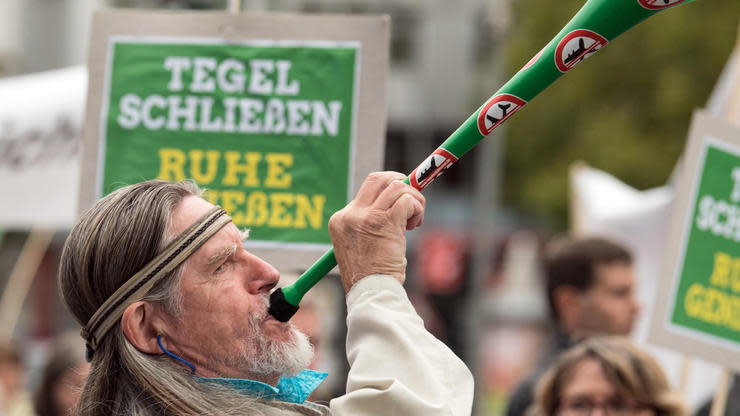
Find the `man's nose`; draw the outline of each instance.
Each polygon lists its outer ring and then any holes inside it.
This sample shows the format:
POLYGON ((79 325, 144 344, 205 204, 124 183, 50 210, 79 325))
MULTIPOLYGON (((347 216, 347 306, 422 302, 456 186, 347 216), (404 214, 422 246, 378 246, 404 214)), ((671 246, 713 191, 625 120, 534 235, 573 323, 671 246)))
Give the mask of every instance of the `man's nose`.
POLYGON ((247 273, 249 272, 247 288, 249 292, 254 294, 269 293, 277 284, 279 280, 279 273, 273 266, 256 256, 250 253, 250 264, 247 273))

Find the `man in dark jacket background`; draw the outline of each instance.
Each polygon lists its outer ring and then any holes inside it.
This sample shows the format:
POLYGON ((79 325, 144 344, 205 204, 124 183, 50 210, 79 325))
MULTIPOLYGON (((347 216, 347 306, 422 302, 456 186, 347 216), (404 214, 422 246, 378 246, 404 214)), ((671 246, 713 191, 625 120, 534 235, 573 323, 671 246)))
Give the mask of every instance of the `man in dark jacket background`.
POLYGON ((533 400, 536 383, 558 354, 576 342, 592 335, 629 335, 639 312, 639 306, 635 297, 635 274, 631 254, 623 247, 609 240, 593 237, 564 237, 552 241, 545 250, 544 263, 547 296, 554 332, 551 344, 533 372, 518 385, 509 399, 507 416, 519 416, 524 414, 533 400))

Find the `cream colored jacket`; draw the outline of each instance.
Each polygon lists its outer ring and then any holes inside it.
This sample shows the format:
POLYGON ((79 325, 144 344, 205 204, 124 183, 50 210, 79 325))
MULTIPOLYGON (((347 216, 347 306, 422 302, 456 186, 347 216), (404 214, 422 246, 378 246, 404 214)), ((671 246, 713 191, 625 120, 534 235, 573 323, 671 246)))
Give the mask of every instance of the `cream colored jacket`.
POLYGON ((278 404, 283 414, 350 416, 376 415, 391 416, 432 416, 436 415, 453 416, 470 415, 473 401, 473 378, 466 366, 448 347, 429 333, 424 327, 422 319, 416 314, 401 284, 390 276, 372 274, 356 283, 347 295, 347 356, 350 366, 346 394, 330 401, 329 408, 313 404, 301 405, 278 404))

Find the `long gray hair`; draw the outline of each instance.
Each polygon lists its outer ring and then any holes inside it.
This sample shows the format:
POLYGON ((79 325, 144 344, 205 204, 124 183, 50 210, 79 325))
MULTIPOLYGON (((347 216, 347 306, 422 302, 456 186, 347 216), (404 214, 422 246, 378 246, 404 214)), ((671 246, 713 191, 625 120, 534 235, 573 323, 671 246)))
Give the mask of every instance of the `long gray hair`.
MULTIPOLYGON (((65 244, 60 265, 60 285, 65 302, 79 323, 84 326, 95 312, 111 294, 159 253, 176 237, 170 231, 170 218, 177 205, 187 196, 198 196, 202 193, 195 184, 187 181, 176 183, 154 180, 124 187, 108 195, 83 214, 72 230, 65 244)), ((92 357, 90 374, 83 390, 75 413, 94 416, 121 415, 203 415, 262 414, 267 407, 262 401, 244 396, 235 391, 198 382, 182 366, 163 356, 144 354, 131 345, 122 332, 120 325, 115 325, 100 342, 92 357)), ((143 300, 151 301, 173 316, 177 316, 180 309, 178 281, 183 267, 179 267, 149 292, 143 300)))

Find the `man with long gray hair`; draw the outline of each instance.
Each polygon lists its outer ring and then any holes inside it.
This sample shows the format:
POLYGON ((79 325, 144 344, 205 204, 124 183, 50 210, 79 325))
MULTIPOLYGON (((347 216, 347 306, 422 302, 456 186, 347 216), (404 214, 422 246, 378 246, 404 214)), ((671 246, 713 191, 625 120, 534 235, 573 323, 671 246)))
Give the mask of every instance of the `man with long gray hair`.
POLYGON ((60 283, 66 303, 81 325, 92 367, 77 407, 77 414, 92 415, 454 415, 471 414, 473 379, 462 361, 426 330, 401 287, 405 279, 405 233, 423 222, 425 201, 421 193, 400 181, 405 175, 392 172, 370 174, 353 201, 330 218, 329 228, 347 300, 347 353, 350 366, 346 393, 324 406, 305 399, 327 374, 304 370, 313 355, 306 337, 290 324, 277 321, 267 313, 268 296, 280 278, 275 268, 245 250, 242 241, 246 236, 236 228, 224 211, 201 198, 199 189, 190 182, 149 181, 122 188, 100 200, 80 218, 67 239, 60 268, 60 283))

